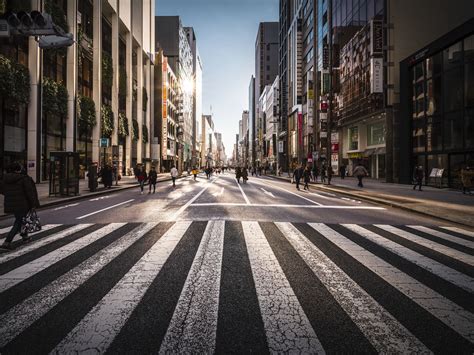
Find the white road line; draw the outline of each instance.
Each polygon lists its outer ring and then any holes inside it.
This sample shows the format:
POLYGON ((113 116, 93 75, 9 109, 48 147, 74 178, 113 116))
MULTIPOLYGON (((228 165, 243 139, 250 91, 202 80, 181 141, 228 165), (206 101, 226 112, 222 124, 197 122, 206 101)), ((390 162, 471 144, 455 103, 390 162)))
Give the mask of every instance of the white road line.
POLYGON ((332 229, 325 225, 320 223, 309 223, 309 225, 333 243, 339 248, 394 287, 406 296, 451 328, 471 342, 474 342, 474 315, 416 280, 358 245, 332 229))
POLYGON ((270 353, 325 353, 321 344, 288 281, 262 230, 257 222, 242 222, 243 229, 257 295, 270 353))
POLYGON ((56 211, 61 210, 66 208, 78 206, 81 203, 73 203, 75 204, 70 204, 58 207, 53 210, 56 211))
POLYGON ((250 205, 250 202, 243 190, 241 186, 240 187, 240 183, 236 180, 237 185, 241 192, 247 205, 250 205))
POLYGON ((474 279, 462 273, 448 267, 423 255, 379 235, 362 227, 355 224, 343 224, 341 225, 388 250, 413 263, 446 280, 464 289, 469 292, 474 293, 474 279))
POLYGON ((382 225, 376 224, 375 226, 398 236, 402 238, 413 242, 431 249, 438 252, 446 255, 453 258, 461 261, 469 265, 474 266, 474 257, 451 248, 424 238, 409 232, 400 229, 389 225, 382 225))
POLYGON ((439 238, 459 244, 465 246, 469 248, 474 248, 474 241, 470 241, 445 233, 429 228, 424 226, 414 225, 408 225, 410 228, 435 236, 439 238))
MULTIPOLYGON (((319 206, 323 206, 322 204, 305 197, 300 195, 296 193, 285 189, 275 185, 271 185, 272 188, 276 188, 284 191, 290 194, 294 195, 311 203, 319 206)), ((263 184, 264 183, 258 182, 255 183, 259 184, 263 184)), ((265 186, 267 186, 266 184, 265 186)))
POLYGON ((191 199, 177 211, 172 215, 171 219, 172 221, 176 221, 180 214, 183 212, 207 190, 218 178, 218 177, 213 180, 209 182, 209 180, 203 189, 191 199))
POLYGON ((429 351, 426 347, 375 300, 343 271, 328 257, 290 223, 275 223, 282 233, 331 294, 379 353, 428 353, 429 351))
POLYGON ((134 199, 130 199, 130 200, 122 202, 112 206, 107 207, 97 211, 85 215, 75 218, 78 219, 83 219, 85 218, 99 213, 125 204, 127 204, 134 201, 134 199))
MULTIPOLYGON (((62 224, 49 224, 42 226, 42 230, 35 232, 27 234, 30 236, 38 235, 36 234, 52 229, 61 225, 62 224)), ((13 227, 7 227, 9 228, 4 228, 0 230, 0 234, 8 233, 11 229, 13 227)), ((0 238, 1 239, 2 239, 6 238, 6 235, 0 238)), ((19 235, 15 236, 19 238, 19 235)))
POLYGON ((215 349, 218 315, 219 298, 223 252, 225 221, 212 221, 208 223, 198 250, 187 278, 160 349, 160 354, 180 353, 213 354, 215 349))
POLYGON ((89 201, 93 202, 96 201, 107 199, 113 196, 109 195, 106 195, 108 196, 103 196, 91 199, 89 201))
POLYGON ((75 233, 89 227, 93 224, 78 224, 80 225, 75 225, 62 231, 41 239, 28 244, 20 248, 9 253, 2 254, 0 257, 0 264, 4 263, 8 261, 16 258, 53 242, 75 233))
POLYGON ((342 205, 338 206, 322 205, 302 205, 280 204, 250 204, 250 205, 243 203, 195 203, 190 206, 192 207, 221 206, 225 207, 226 206, 247 207, 252 208, 258 207, 285 208, 299 208, 306 209, 304 208, 315 209, 343 209, 366 210, 385 210, 387 209, 382 207, 368 206, 346 206, 342 205))
POLYGON ((442 228, 447 230, 450 231, 456 232, 467 236, 474 237, 474 232, 460 228, 448 226, 444 226, 440 228, 442 228))
POLYGON ((265 190, 266 189, 261 188, 262 191, 266 194, 272 197, 273 198, 275 198, 274 194, 270 192, 265 190))
POLYGON ((223 186, 219 192, 216 192, 212 194, 212 195, 216 197, 221 196, 224 194, 224 190, 225 190, 223 186))
POLYGON ((148 288, 161 270, 166 261, 189 227, 192 222, 177 222, 159 239, 123 277, 56 347, 52 352, 57 354, 66 353, 77 353, 86 352, 91 349, 99 353, 104 353, 117 335, 143 297, 148 288))
POLYGON ((41 257, 19 267, 14 269, 7 273, 0 276, 0 293, 29 278, 81 249, 100 239, 106 235, 123 226, 126 223, 112 223, 101 228, 60 248, 42 256, 41 257))
POLYGON ((85 282, 152 229, 158 225, 158 223, 148 223, 139 226, 97 253, 26 299, 0 316, 0 346, 2 347, 13 339, 39 319, 85 282))

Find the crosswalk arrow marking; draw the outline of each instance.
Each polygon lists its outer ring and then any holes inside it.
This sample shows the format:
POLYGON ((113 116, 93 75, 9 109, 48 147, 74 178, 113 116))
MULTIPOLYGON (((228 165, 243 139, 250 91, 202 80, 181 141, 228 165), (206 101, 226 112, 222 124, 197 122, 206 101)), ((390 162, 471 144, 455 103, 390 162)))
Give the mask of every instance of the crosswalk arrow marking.
POLYGON ((265 190, 266 189, 261 188, 262 191, 266 194, 272 197, 272 198, 276 198, 275 197, 273 194, 273 193, 270 192, 265 190))

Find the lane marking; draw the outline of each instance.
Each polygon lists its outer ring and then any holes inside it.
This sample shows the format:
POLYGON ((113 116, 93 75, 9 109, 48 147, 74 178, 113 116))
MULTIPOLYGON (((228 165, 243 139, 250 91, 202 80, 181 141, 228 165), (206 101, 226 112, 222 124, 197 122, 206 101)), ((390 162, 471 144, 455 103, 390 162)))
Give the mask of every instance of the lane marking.
POLYGON ((474 241, 470 241, 445 233, 429 228, 424 226, 414 225, 408 225, 408 227, 437 237, 443 239, 447 241, 449 241, 465 246, 469 248, 474 248, 474 241))
POLYGON ((97 201, 107 199, 113 196, 108 195, 106 196, 104 196, 95 198, 88 200, 92 202, 93 201, 97 201))
POLYGON ((215 349, 218 317, 219 298, 223 253, 225 221, 210 221, 207 226, 192 265, 187 277, 167 331, 160 348, 159 353, 164 354, 180 353, 185 354, 213 354, 215 349))
POLYGON ((184 205, 177 211, 172 215, 171 219, 172 221, 176 221, 176 220, 182 212, 183 212, 195 201, 215 182, 219 177, 218 177, 213 180, 207 182, 205 187, 197 194, 184 205))
POLYGON ((194 207, 217 206, 224 206, 247 207, 251 208, 256 207, 288 208, 292 208, 325 209, 343 209, 366 210, 387 210, 383 207, 367 206, 348 206, 340 205, 342 206, 322 205, 303 205, 281 204, 257 204, 233 203, 195 203, 190 206, 194 207))
POLYGON ((171 227, 130 269, 122 278, 97 304, 56 347, 52 352, 57 354, 66 353, 77 353, 86 352, 91 349, 98 353, 104 353, 113 341, 129 318, 133 311, 140 302, 148 288, 156 277, 171 254, 190 226, 192 222, 178 222, 171 227))
POLYGON ((0 260, 0 264, 4 263, 8 261, 16 258, 46 245, 75 233, 89 227, 93 224, 78 224, 66 229, 48 236, 39 240, 29 244, 24 247, 18 249, 8 253, 9 254, 3 254, 0 260))
POLYGON ((452 283, 457 286, 464 289, 469 292, 474 293, 474 279, 466 275, 414 251, 390 240, 385 238, 382 236, 358 225, 354 224, 343 224, 341 225, 369 240, 405 259, 452 283))
POLYGON ((250 205, 250 202, 243 190, 241 186, 240 187, 240 183, 236 180, 237 185, 239 188, 244 198, 244 201, 245 199, 247 205, 250 205))
POLYGON ((99 213, 105 211, 122 205, 127 204, 134 201, 134 199, 130 199, 130 200, 122 202, 112 206, 107 207, 97 211, 81 216, 76 218, 76 219, 80 220, 99 213))
POLYGON ((463 262, 469 265, 474 266, 474 257, 470 255, 451 248, 424 238, 414 234, 389 225, 385 225, 375 224, 375 226, 400 237, 426 247, 433 250, 446 255, 450 257, 463 262))
POLYGON ((261 188, 262 191, 266 194, 272 197, 272 198, 276 198, 275 197, 273 194, 273 193, 270 192, 265 190, 266 189, 261 188))
POLYGON ((450 231, 456 232, 467 236, 474 237, 474 232, 459 228, 456 227, 444 226, 440 228, 442 228, 447 230, 450 231))
POLYGON ((258 222, 249 222, 243 221, 242 225, 256 291, 270 353, 313 353, 324 354, 325 352, 318 338, 282 269, 267 240, 258 222))
POLYGON ((225 190, 223 186, 219 192, 216 192, 212 194, 212 195, 216 197, 221 196, 224 194, 224 190, 225 190))
POLYGON ((158 225, 158 223, 147 223, 141 225, 124 235, 114 242, 94 255, 38 291, 0 316, 0 346, 2 347, 13 339, 56 306, 60 302, 103 268, 115 259, 119 255, 147 233, 158 225))
POLYGON ((30 262, 12 270, 9 272, 0 276, 0 293, 10 288, 27 279, 78 251, 118 229, 127 223, 112 223, 101 228, 89 234, 61 247, 30 262))
MULTIPOLYGON (((294 192, 290 191, 278 186, 274 185, 270 186, 284 191, 290 194, 294 195, 311 203, 319 206, 323 206, 322 204, 305 197, 298 194, 294 192)), ((255 182, 258 184, 264 185, 264 184, 260 182, 255 182)), ((266 184, 265 186, 267 186, 266 184)))
POLYGON ((70 204, 63 206, 59 206, 61 207, 54 208, 54 211, 56 211, 71 207, 74 207, 80 204, 81 203, 73 203, 75 204, 70 204))
POLYGON ((411 300, 416 303, 430 313, 435 317, 471 342, 474 342, 474 315, 423 284, 360 246, 324 224, 320 223, 309 223, 309 225, 327 239, 337 246, 342 251, 356 260, 366 268, 374 273, 387 282, 411 300))
POLYGON ((294 226, 289 223, 274 223, 312 271, 361 331, 379 353, 428 353, 429 351, 414 335, 401 324, 360 286, 353 280, 294 226))

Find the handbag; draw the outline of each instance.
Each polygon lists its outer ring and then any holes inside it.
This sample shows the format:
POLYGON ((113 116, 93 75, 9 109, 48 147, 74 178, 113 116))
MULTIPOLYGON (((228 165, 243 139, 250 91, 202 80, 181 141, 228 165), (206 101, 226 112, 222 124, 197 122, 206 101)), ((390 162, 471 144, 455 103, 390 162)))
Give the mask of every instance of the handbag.
POLYGON ((21 234, 24 234, 36 232, 41 230, 42 228, 41 222, 35 210, 36 209, 31 209, 23 219, 22 222, 21 231, 20 229, 21 234))

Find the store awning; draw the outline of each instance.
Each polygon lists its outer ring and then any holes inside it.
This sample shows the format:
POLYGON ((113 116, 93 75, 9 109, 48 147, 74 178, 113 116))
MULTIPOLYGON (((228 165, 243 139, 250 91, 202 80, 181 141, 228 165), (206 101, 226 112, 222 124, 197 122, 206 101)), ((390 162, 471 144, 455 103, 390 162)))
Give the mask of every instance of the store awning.
POLYGON ((376 150, 375 148, 370 148, 372 149, 367 149, 363 152, 363 156, 366 157, 368 157, 374 154, 376 150))

